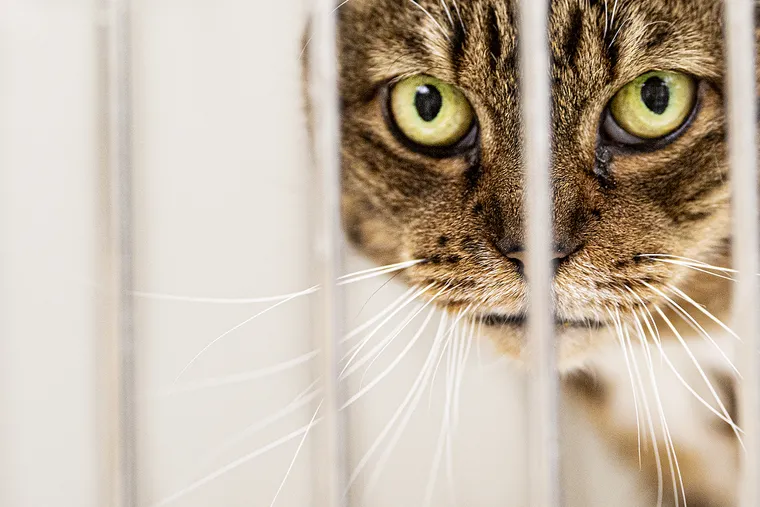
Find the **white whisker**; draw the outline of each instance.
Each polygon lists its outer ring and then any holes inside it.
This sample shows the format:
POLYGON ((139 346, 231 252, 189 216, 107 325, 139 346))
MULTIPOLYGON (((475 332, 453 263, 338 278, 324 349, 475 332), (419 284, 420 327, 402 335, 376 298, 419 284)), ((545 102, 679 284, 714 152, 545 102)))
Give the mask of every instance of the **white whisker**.
MULTIPOLYGON (((669 466, 671 473, 672 484, 674 499, 676 507, 679 505, 678 492, 678 484, 680 483, 684 506, 686 507, 686 500, 684 483, 675 447, 659 393, 655 386, 653 390, 658 407, 658 411, 660 415, 660 419, 669 466), (676 473, 678 478, 678 482, 676 482, 676 473)), ((664 349, 660 346, 660 353, 666 357, 668 365, 672 366, 672 364, 665 354, 664 349)), ((648 348, 644 348, 649 362, 651 365, 651 354, 648 348)), ((652 382, 656 382, 652 369, 652 374, 652 382)), ((678 375, 675 369, 672 371, 678 375)))
POLYGON ((435 366, 433 372, 432 378, 429 386, 428 401, 428 409, 430 409, 432 405, 432 400, 433 390, 438 371, 443 359, 446 355, 448 350, 451 345, 451 340, 447 340, 444 344, 435 366))
POLYGON ((278 439, 263 447, 251 452, 194 482, 182 489, 152 505, 152 507, 161 507, 169 505, 233 470, 295 439, 308 432, 312 426, 321 422, 321 418, 313 419, 310 424, 300 428, 278 439))
MULTIPOLYGON (((458 360, 462 350, 461 329, 458 325, 452 337, 452 345, 447 356, 446 381, 446 395, 441 426, 441 432, 445 437, 445 446, 446 464, 445 469, 449 493, 454 500, 455 496, 453 486, 453 466, 452 443, 452 413, 454 392, 459 365, 458 360)), ((464 312, 460 310, 459 315, 464 312)))
POLYGON ((623 352, 625 361, 629 376, 633 398, 636 417, 638 453, 639 464, 640 470, 642 466, 641 445, 641 436, 640 411, 638 401, 638 397, 627 349, 624 339, 622 324, 620 318, 619 310, 616 307, 614 316, 610 311, 610 315, 613 319, 618 337, 619 342, 623 352))
MULTIPOLYGON (((305 43, 301 51, 299 56, 299 60, 302 58, 313 38, 311 35, 305 43)), ((331 11, 331 14, 333 14, 339 10, 342 7, 351 1, 352 0, 343 0, 340 4, 331 11)))
MULTIPOLYGON (((133 296, 144 299, 164 301, 229 305, 244 305, 277 302, 315 293, 320 290, 320 286, 316 285, 307 289, 287 294, 259 297, 224 298, 185 296, 172 294, 143 291, 131 291, 127 293, 133 296)), ((344 285, 409 268, 424 261, 424 259, 408 261, 367 269, 344 275, 338 278, 338 285, 344 285)))
MULTIPOLYGON (((371 361, 365 369, 360 382, 360 386, 363 385, 364 379, 366 375, 376 361, 384 352, 387 348, 395 339, 408 325, 415 318, 429 306, 443 293, 447 290, 448 286, 440 290, 434 295, 412 315, 403 322, 383 341, 387 341, 377 353, 376 350, 383 342, 382 342, 367 354, 367 357, 372 357, 371 361)), ((422 327, 426 326, 434 310, 433 308, 422 327)), ((364 360, 360 360, 356 365, 360 366, 364 360)), ((346 376, 351 374, 349 371, 346 376)))
POLYGON ((459 423, 460 404, 461 394, 461 386, 463 381, 464 371, 464 365, 466 365, 471 351, 475 326, 475 321, 474 319, 470 322, 469 331, 464 349, 464 354, 460 362, 463 368, 460 368, 454 391, 454 402, 453 406, 454 416, 454 427, 457 427, 459 423))
POLYGON ((331 11, 331 14, 333 14, 342 7, 350 1, 351 0, 343 0, 340 4, 331 11))
POLYGON ((656 259, 662 262, 681 263, 678 265, 689 265, 722 272, 735 274, 738 272, 734 269, 717 266, 701 261, 680 256, 667 254, 640 254, 639 257, 651 258, 656 259))
MULTIPOLYGON (((383 452, 377 461, 376 468, 369 480, 365 494, 369 492, 374 488, 387 461, 416 409, 425 390, 425 386, 430 379, 430 369, 439 348, 444 339, 448 339, 452 330, 442 336, 440 333, 442 328, 440 326, 420 375, 417 379, 412 389, 415 391, 412 399, 411 391, 376 441, 374 447, 387 435, 396 419, 402 415, 404 403, 409 406, 403 418, 400 422, 395 432, 391 437, 383 452), (423 371, 426 375, 422 378, 423 371)), ((370 449, 362 460, 368 460, 371 455, 376 449, 370 449)), ((359 472, 359 466, 352 476, 355 480, 359 472)), ((458 321, 453 325, 456 326, 458 321)))
POLYGON ((342 276, 338 278, 338 285, 345 285, 391 273, 409 268, 424 261, 425 260, 414 260, 400 263, 394 264, 368 269, 342 276))
POLYGON ((343 380, 351 375, 369 361, 362 375, 359 385, 361 386, 368 371, 375 362, 395 340, 412 321, 424 310, 426 306, 419 304, 412 308, 409 314, 406 315, 399 324, 378 343, 363 357, 354 364, 348 363, 339 376, 339 380, 343 380))
POLYGON ((313 426, 315 419, 323 403, 321 400, 316 410, 309 423, 307 430, 304 434, 297 448, 293 458, 290 463, 285 475, 270 505, 270 507, 274 506, 290 474, 304 444, 309 433, 310 428, 313 426))
POLYGON ((230 305, 243 305, 287 301, 300 296, 310 295, 320 290, 320 286, 316 285, 307 289, 293 293, 263 297, 241 298, 221 298, 199 297, 186 296, 142 291, 130 291, 129 294, 135 297, 152 300, 197 303, 219 304, 230 305))
MULTIPOLYGON (((648 398, 641 379, 641 374, 636 356, 631 343, 630 332, 627 324, 624 324, 623 329, 626 344, 629 352, 634 374, 641 398, 644 415, 646 417, 650 416, 648 401, 648 398)), ((643 431, 644 439, 644 448, 648 451, 648 441, 647 432, 643 431)))
POLYGON ((663 343, 653 315, 650 312, 646 303, 639 294, 627 285, 625 287, 638 301, 643 309, 642 316, 644 316, 644 311, 649 318, 645 318, 645 322, 652 338, 656 343, 663 343))
POLYGON ((714 398, 717 404, 723 413, 722 419, 728 423, 732 428, 736 436, 744 449, 744 444, 740 434, 742 431, 731 418, 722 401, 696 358, 680 334, 664 313, 656 306, 655 309, 677 338, 680 343, 695 366, 714 398))
MULTIPOLYGON (((671 475, 672 485, 676 507, 679 505, 677 491, 676 470, 681 486, 681 491, 685 494, 680 468, 662 403, 654 374, 651 352, 646 343, 646 337, 638 317, 633 311, 634 318, 639 330, 639 339, 643 350, 645 354, 650 375, 650 381, 652 385, 664 438, 665 449, 671 475)), ((680 374, 667 356, 662 345, 662 340, 654 318, 647 306, 639 294, 626 285, 625 287, 640 303, 642 307, 642 316, 653 340, 660 352, 661 360, 665 362, 683 385, 699 400, 721 418, 719 413, 695 392, 680 374)), ((658 490, 658 507, 662 504, 662 493, 658 490)), ((657 453, 655 461, 659 462, 659 453, 657 453)), ((658 465, 658 472, 662 466, 658 465)))
POLYGON ((728 356, 718 344, 694 318, 679 305, 670 300, 666 300, 666 305, 684 320, 691 329, 705 338, 718 352, 726 363, 734 372, 739 378, 743 377, 739 371, 728 356))
POLYGON ((672 285, 668 285, 668 287, 681 297, 690 303, 698 310, 738 340, 741 341, 741 338, 732 330, 725 324, 716 317, 710 312, 697 303, 685 293, 676 287, 672 285))
POLYGON ((441 5, 442 5, 447 16, 450 22, 452 29, 455 28, 454 23, 454 21, 450 10, 446 2, 446 0, 440 0, 441 5))
POLYGON ((614 44, 623 27, 631 21, 629 20, 625 20, 618 28, 610 42, 609 47, 611 48, 614 44))
POLYGON ((391 373, 394 369, 403 359, 415 344, 426 329, 432 317, 435 314, 436 308, 431 309, 423 323, 419 329, 401 352, 392 363, 368 384, 344 403, 340 410, 343 410, 351 405, 367 393, 384 379, 387 375, 391 373))
POLYGON ((435 284, 431 284, 424 288, 419 289, 406 299, 388 315, 359 343, 353 347, 341 357, 341 361, 347 361, 339 375, 340 379, 345 378, 345 371, 349 368, 356 357, 363 349, 374 335, 388 322, 397 314, 421 295, 435 284))
POLYGON ((688 268, 692 270, 734 282, 737 281, 733 277, 711 271, 709 269, 717 269, 719 268, 707 268, 705 265, 704 267, 681 261, 669 259, 656 259, 660 262, 676 265, 688 268))
POLYGON ((173 386, 166 391, 157 393, 153 396, 162 397, 214 388, 262 379, 276 374, 287 371, 309 362, 319 355, 319 351, 315 350, 281 363, 254 371, 235 374, 217 378, 213 378, 187 384, 183 386, 173 386))
POLYGON ((433 22, 439 29, 441 33, 447 40, 451 40, 449 35, 444 28, 435 18, 431 13, 414 0, 407 0, 424 12, 433 22))
MULTIPOLYGON (((684 503, 685 501, 685 490, 679 463, 672 437, 666 418, 659 392, 656 388, 656 381, 652 373, 651 381, 655 383, 654 393, 660 418, 660 423, 662 429, 667 458, 671 475, 672 488, 676 507, 679 505, 678 493, 678 484, 680 482, 682 492, 684 495, 684 503), (677 471, 678 482, 676 478, 677 471)), ((651 355, 648 350, 646 352, 651 364, 651 355)), ((660 349, 661 354, 664 354, 664 350, 660 349)), ((668 364, 671 364, 669 360, 668 358, 668 364)))
POLYGON ((438 472, 443 457, 446 440, 445 422, 445 411, 444 414, 444 420, 441 427, 436 445, 436 450, 431 465, 431 469, 425 491, 425 495, 422 507, 430 507, 431 504, 438 472))
POLYGON ((482 346, 481 348, 482 339, 480 339, 481 334, 480 332, 482 328, 482 320, 477 318, 478 324, 478 330, 476 333, 476 338, 477 342, 476 347, 476 356, 479 370, 479 374, 480 374, 482 378, 484 366, 482 359, 482 346))
MULTIPOLYGON (((299 60, 301 60, 313 38, 313 36, 310 36, 304 44, 299 55, 299 60)), ((350 0, 346 0, 346 2, 348 1, 350 0)))
POLYGON ((417 288, 415 287, 411 287, 375 316, 358 326, 344 336, 340 343, 342 344, 360 334, 365 330, 372 326, 374 323, 383 318, 390 312, 394 310, 402 301, 410 296, 417 288))
MULTIPOLYGON (((445 449, 449 454, 450 448, 450 423, 451 397, 450 372, 452 365, 452 359, 455 354, 456 343, 459 329, 457 325, 462 316, 462 311, 460 310, 454 324, 451 328, 449 334, 452 336, 447 340, 446 345, 436 366, 436 373, 445 352, 447 360, 447 371, 445 404, 443 409, 442 416, 441 427, 436 445, 436 450, 431 465, 431 469, 425 491, 425 495, 423 503, 423 507, 429 507, 431 503, 438 471, 440 467, 444 454, 445 449)), ((451 470, 447 467, 447 477, 451 486, 451 470)), ((430 390, 432 394, 433 383, 431 381, 430 390)))
MULTIPOLYGON (((447 352, 449 348, 452 344, 452 340, 448 339, 445 343, 434 369, 432 379, 430 383, 429 395, 428 404, 428 409, 430 409, 432 402, 432 393, 435 382, 436 377, 442 361, 444 356, 447 352)), ((451 336, 455 331, 457 325, 463 316, 461 312, 459 312, 456 317, 453 325, 449 329, 446 336, 451 336)))
POLYGON ((615 0, 615 2, 613 5, 613 7, 611 15, 610 26, 614 26, 615 17, 618 5, 618 0, 615 0))
POLYGON ((236 446, 248 437, 268 427, 284 418, 290 414, 310 403, 321 394, 322 389, 320 388, 313 390, 321 380, 318 379, 313 382, 305 390, 300 393, 289 403, 284 408, 269 416, 248 426, 234 436, 215 448, 201 461, 204 467, 209 463, 214 461, 223 453, 232 447, 236 446))
MULTIPOLYGON (((439 329, 426 360, 418 375, 409 390, 406 396, 390 419, 366 453, 362 456, 347 482, 346 487, 348 491, 366 466, 374 453, 391 430, 393 426, 409 405, 413 408, 418 397, 417 393, 421 390, 429 378, 432 362, 444 337, 440 334, 441 328, 439 329)), ((371 489, 375 481, 371 478, 366 490, 365 494, 371 489)), ((372 477, 378 476, 380 467, 379 465, 372 477)), ((386 452, 393 448, 391 445, 386 445, 386 452)))
POLYGON ((458 0, 452 0, 459 22, 463 32, 464 33, 466 34, 466 30, 457 1, 458 0))
MULTIPOLYGON (((690 327, 700 334, 712 344, 730 367, 731 367, 740 378, 741 374, 730 359, 710 335, 690 314, 671 298, 658 289, 645 282, 641 282, 646 286, 657 293, 666 300, 666 304, 685 320, 690 327)), ((672 291, 679 291, 676 287, 669 285, 672 291)), ((683 296, 687 296, 683 293, 681 293, 683 296)))
POLYGON ((661 341, 657 341, 656 343, 661 358, 673 373, 682 385, 706 408, 717 417, 731 426, 736 431, 743 432, 734 422, 719 412, 709 403, 691 387, 691 386, 683 377, 667 356, 662 345, 661 341))
MULTIPOLYGON (((657 507, 662 507, 664 489, 664 485, 661 460, 658 442, 655 433, 655 431, 647 396, 644 395, 647 420, 652 440, 654 456, 657 470, 658 488, 657 503, 657 507)), ((633 311, 633 315, 638 332, 638 338, 643 351, 645 355, 647 369, 649 374, 650 383, 656 400, 659 404, 659 392, 654 373, 653 366, 651 359, 651 354, 645 339, 645 333, 637 314, 633 311)), ((644 392, 643 384, 639 376, 639 381, 642 392, 644 392)), ((633 348, 628 337, 629 347, 633 355, 633 348)))
POLYGON ((182 376, 204 353, 221 340, 233 332, 259 317, 276 308, 303 294, 304 293, 297 293, 257 313, 231 328, 215 338, 200 350, 182 369, 175 378, 172 384, 172 389, 182 376))

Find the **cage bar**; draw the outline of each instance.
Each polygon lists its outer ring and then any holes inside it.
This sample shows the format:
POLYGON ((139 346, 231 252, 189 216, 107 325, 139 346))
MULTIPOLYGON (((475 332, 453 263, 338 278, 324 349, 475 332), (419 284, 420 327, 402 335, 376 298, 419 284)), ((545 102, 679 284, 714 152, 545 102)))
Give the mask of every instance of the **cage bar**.
POLYGON ((740 500, 741 507, 754 507, 760 504, 760 443, 758 436, 760 425, 760 360, 758 342, 760 338, 760 297, 757 274, 760 270, 758 228, 758 194, 756 131, 756 103, 754 2, 750 0, 730 0, 725 3, 726 15, 727 79, 728 146, 731 165, 733 237, 733 266, 738 272, 733 296, 735 332, 743 339, 740 352, 742 426, 746 433, 745 438, 746 451, 743 455, 740 500))
POLYGON ((340 140, 338 95, 336 10, 333 0, 319 0, 314 4, 309 59, 309 80, 312 103, 312 122, 315 162, 319 179, 317 201, 319 216, 314 239, 317 245, 317 266, 321 288, 318 310, 320 322, 315 331, 318 345, 321 349, 321 374, 324 396, 321 404, 322 418, 317 455, 321 460, 316 469, 318 480, 314 500, 319 507, 343 507, 347 505, 345 492, 347 455, 344 420, 340 411, 340 389, 338 363, 338 344, 342 335, 343 303, 337 284, 342 260, 340 209, 340 140))
POLYGON ((528 263, 526 270, 529 286, 528 350, 530 367, 528 396, 529 404, 529 471, 530 475, 529 504, 533 507, 551 507, 560 505, 558 434, 557 424, 558 386, 556 371, 556 356, 553 333, 553 315, 551 295, 552 274, 551 257, 551 191, 549 183, 549 169, 551 144, 549 60, 547 26, 548 4, 546 0, 522 0, 520 6, 521 93, 523 118, 525 130, 524 147, 524 158, 526 178, 526 210, 528 263))
POLYGON ((110 185, 110 211, 113 259, 112 266, 113 295, 115 299, 116 335, 118 355, 119 381, 119 434, 117 491, 113 494, 119 507, 138 507, 137 467, 136 365, 133 298, 133 239, 132 184, 133 157, 132 150, 132 119, 133 111, 131 81, 132 72, 131 43, 130 0, 102 0, 101 7, 104 17, 107 46, 106 51, 106 81, 108 145, 108 177, 110 185))

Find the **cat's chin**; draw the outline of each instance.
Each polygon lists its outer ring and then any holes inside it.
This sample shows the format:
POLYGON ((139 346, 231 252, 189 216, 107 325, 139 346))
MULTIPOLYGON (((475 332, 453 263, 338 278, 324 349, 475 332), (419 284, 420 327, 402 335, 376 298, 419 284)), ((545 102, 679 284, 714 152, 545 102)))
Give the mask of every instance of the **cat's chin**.
MULTIPOLYGON (((557 344, 557 367, 560 373, 567 373, 584 368, 591 356, 603 346, 615 340, 615 330, 613 325, 591 319, 567 321, 555 318, 554 337, 557 344)), ((520 315, 506 315, 493 313, 479 317, 483 323, 483 335, 493 340, 500 352, 514 359, 519 363, 524 363, 527 338, 527 319, 520 315)))

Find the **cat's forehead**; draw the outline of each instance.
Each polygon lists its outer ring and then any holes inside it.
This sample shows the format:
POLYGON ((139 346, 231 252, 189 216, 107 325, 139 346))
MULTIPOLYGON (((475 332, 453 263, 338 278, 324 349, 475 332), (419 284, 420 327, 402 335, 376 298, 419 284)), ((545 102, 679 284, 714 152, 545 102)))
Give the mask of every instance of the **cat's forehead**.
MULTIPOLYGON (((504 83, 513 79, 517 69, 518 42, 518 6, 515 0, 353 0, 344 7, 348 23, 343 23, 343 46, 362 52, 365 78, 377 82, 419 72, 427 72, 465 87, 485 86, 490 81, 504 83)), ((604 82, 620 84, 652 68, 677 70, 716 80, 721 77, 722 27, 722 3, 718 0, 613 0, 603 1, 581 0, 555 0, 550 3, 549 34, 555 81, 570 72, 576 85, 587 79, 592 87, 604 82)))

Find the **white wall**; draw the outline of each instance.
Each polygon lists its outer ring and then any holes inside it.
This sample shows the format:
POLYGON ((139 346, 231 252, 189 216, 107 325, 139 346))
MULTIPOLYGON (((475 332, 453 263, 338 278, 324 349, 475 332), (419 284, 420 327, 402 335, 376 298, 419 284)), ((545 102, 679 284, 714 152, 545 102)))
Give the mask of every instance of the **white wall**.
MULTIPOLYGON (((307 288, 310 278, 309 190, 300 95, 300 10, 297 2, 197 1, 135 1, 135 164, 137 289, 186 295, 227 297, 266 296, 307 288)), ((202 475, 309 422, 312 405, 244 440, 205 464, 209 453, 246 427, 275 413, 313 381, 309 363, 266 379, 172 396, 154 395, 167 389, 190 359, 209 341, 269 305, 224 305, 138 300, 137 316, 145 389, 142 480, 145 506, 160 501, 202 475)), ((265 315, 226 337, 201 357, 177 385, 264 368, 311 351, 308 299, 302 298, 265 315)), ((274 495, 298 441, 226 474, 173 505, 258 505, 274 495)), ((281 505, 308 505, 309 493, 308 452, 299 460, 291 483, 282 491, 281 505)))
POLYGON ((18 507, 53 505, 99 506, 99 461, 100 427, 96 401, 103 386, 96 362, 99 334, 103 330, 100 276, 103 229, 99 207, 103 197, 99 169, 95 13, 91 0, 7 0, 0 5, 0 181, 0 505, 18 507))

